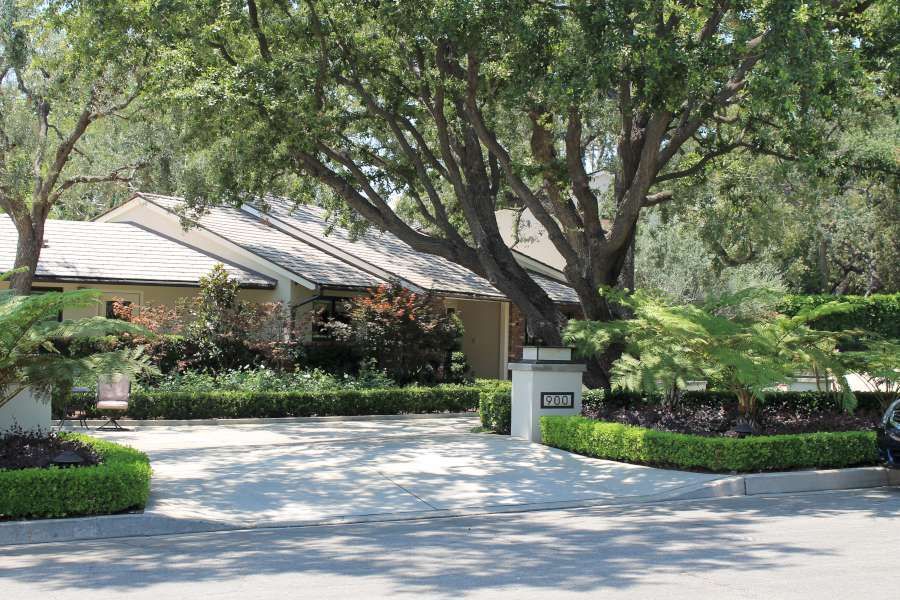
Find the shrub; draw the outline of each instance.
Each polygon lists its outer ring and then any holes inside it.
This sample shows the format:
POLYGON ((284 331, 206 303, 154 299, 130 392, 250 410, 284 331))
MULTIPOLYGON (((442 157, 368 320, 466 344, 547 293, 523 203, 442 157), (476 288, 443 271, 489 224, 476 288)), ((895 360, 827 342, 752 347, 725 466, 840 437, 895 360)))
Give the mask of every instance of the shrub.
MULTIPOLYGON (((618 344, 623 352, 610 369, 613 386, 637 391, 668 393, 673 399, 689 379, 715 380, 718 385, 735 393, 739 404, 738 424, 755 430, 758 404, 770 393, 773 382, 786 381, 798 371, 831 372, 838 381, 843 381, 844 366, 834 351, 838 342, 836 333, 811 330, 805 323, 819 313, 808 313, 792 318, 772 314, 764 309, 772 294, 764 290, 750 290, 714 299, 703 305, 674 305, 656 292, 636 290, 628 296, 620 290, 603 288, 600 295, 630 312, 631 318, 611 322, 571 320, 566 327, 566 340, 575 344, 582 356, 601 356, 618 344)), ((844 383, 841 396, 847 410, 853 410, 855 399, 844 383)), ((828 311, 844 310, 847 306, 828 306, 828 311)))
POLYGON ((900 293, 894 294, 876 294, 869 296, 799 295, 786 296, 779 303, 778 310, 790 316, 811 310, 833 301, 852 304, 851 310, 824 314, 809 323, 812 328, 831 331, 862 330, 888 338, 900 338, 900 293))
POLYGON ((480 379, 479 406, 479 414, 482 428, 501 434, 509 434, 511 427, 511 383, 504 381, 490 382, 480 379))
POLYGON ((264 365, 281 367, 293 364, 300 343, 288 340, 289 312, 281 303, 259 303, 242 301, 237 298, 238 281, 230 277, 223 264, 216 264, 207 274, 200 278, 198 296, 180 299, 175 306, 144 306, 136 313, 131 306, 121 302, 114 304, 114 311, 117 318, 140 325, 158 336, 151 340, 139 338, 118 340, 122 344, 147 344, 149 353, 163 372, 191 370, 208 370, 213 371, 233 369, 248 365, 264 365))
MULTIPOLYGON (((497 433, 509 433, 511 424, 511 386, 507 383, 506 387, 490 388, 490 392, 483 390, 480 396, 479 410, 482 426, 497 433)), ((780 392, 766 395, 765 405, 780 404, 788 408, 799 408, 810 412, 838 411, 842 410, 842 400, 833 393, 819 392, 780 392)), ((658 403, 664 400, 664 394, 649 394, 619 389, 608 392, 601 389, 583 390, 582 401, 585 411, 598 412, 601 405, 611 405, 615 407, 623 407, 636 406, 643 403, 658 403)), ((679 402, 686 406, 700 406, 737 403, 737 395, 731 392, 708 391, 682 392, 679 402)), ((880 398, 878 394, 856 392, 858 410, 880 410, 880 398)))
POLYGON ((78 440, 93 447, 102 456, 103 462, 95 466, 72 468, 34 468, 0 471, 0 517, 11 518, 50 518, 83 515, 110 514, 133 508, 143 508, 149 496, 151 471, 147 456, 139 451, 104 440, 100 440, 77 434, 59 434, 65 437, 78 440))
POLYGON ((578 416, 552 416, 541 418, 542 441, 546 445, 593 457, 654 466, 687 469, 700 469, 715 472, 751 472, 808 468, 837 468, 876 463, 877 449, 874 431, 828 432, 771 436, 754 436, 743 438, 711 437, 665 432, 615 423, 601 422, 578 416))
POLYGON ((412 414, 471 411, 478 407, 479 387, 446 384, 432 387, 356 389, 327 389, 311 391, 277 392, 214 391, 194 392, 138 392, 132 395, 128 415, 136 419, 266 418, 289 417, 412 414))
POLYGON ((458 348, 458 340, 463 332, 461 320, 455 315, 448 313, 439 299, 431 293, 415 293, 394 282, 371 289, 368 294, 347 300, 349 322, 332 321, 322 326, 336 339, 358 347, 366 360, 371 360, 398 383, 426 383, 451 380, 450 354, 458 348))

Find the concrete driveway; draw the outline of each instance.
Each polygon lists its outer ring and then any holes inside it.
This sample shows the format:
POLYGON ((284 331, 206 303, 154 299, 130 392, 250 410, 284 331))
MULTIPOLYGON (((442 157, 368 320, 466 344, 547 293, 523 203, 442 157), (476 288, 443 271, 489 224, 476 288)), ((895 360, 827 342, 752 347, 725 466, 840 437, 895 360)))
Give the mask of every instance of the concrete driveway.
POLYGON ((151 500, 144 514, 179 520, 213 522, 232 528, 398 518, 460 513, 501 512, 532 507, 570 506, 626 502, 670 496, 702 485, 720 476, 655 469, 587 458, 505 436, 468 433, 478 422, 473 416, 448 418, 359 421, 320 421, 198 426, 140 426, 129 432, 91 432, 148 452, 153 470, 151 500))

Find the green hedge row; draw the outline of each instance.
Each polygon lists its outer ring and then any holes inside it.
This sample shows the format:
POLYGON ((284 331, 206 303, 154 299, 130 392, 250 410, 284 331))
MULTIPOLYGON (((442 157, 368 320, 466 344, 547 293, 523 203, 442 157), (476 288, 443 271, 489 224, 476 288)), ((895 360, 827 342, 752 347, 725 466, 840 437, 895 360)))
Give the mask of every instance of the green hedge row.
MULTIPOLYGON (((764 405, 781 405, 788 409, 800 409, 813 412, 838 411, 842 409, 840 397, 833 393, 813 391, 775 392, 766 395, 764 405)), ((616 390, 605 394, 603 390, 589 390, 583 394, 583 404, 587 406, 599 406, 603 404, 614 406, 633 406, 644 403, 658 403, 662 401, 662 395, 652 396, 638 392, 616 390)), ((684 391, 678 403, 686 407, 696 407, 738 403, 735 393, 724 391, 684 391)), ((857 411, 882 411, 880 395, 869 392, 854 392, 857 402, 857 411)))
MULTIPOLYGON (((511 410, 510 387, 483 391, 480 398, 479 410, 482 427, 498 433, 509 434, 511 422, 511 410)), ((841 411, 840 401, 834 394, 822 392, 781 392, 769 394, 766 398, 765 405, 780 404, 787 409, 799 409, 812 412, 831 411, 841 411)), ((663 397, 649 397, 643 393, 618 390, 607 393, 602 389, 584 390, 582 401, 584 407, 598 408, 604 404, 616 407, 636 406, 645 403, 659 403, 663 397)), ((707 406, 721 404, 733 404, 737 402, 736 396, 729 392, 703 391, 683 392, 680 402, 683 406, 707 406)), ((857 410, 863 411, 881 411, 881 399, 879 395, 867 392, 855 392, 858 403, 857 410)))
POLYGON ((673 433, 614 423, 602 422, 578 416, 553 416, 541 418, 542 442, 546 445, 593 457, 654 466, 684 469, 699 469, 715 472, 752 472, 806 468, 838 468, 860 465, 873 464, 878 460, 875 433, 867 431, 833 432, 738 438, 710 437, 673 433))
POLYGON ((851 311, 838 314, 826 315, 810 323, 814 328, 832 331, 861 329, 890 338, 900 338, 900 293, 895 294, 876 294, 868 296, 800 295, 791 295, 784 297, 777 307, 779 311, 791 316, 795 315, 804 310, 811 309, 835 300, 851 303, 854 307, 851 311))
POLYGON ((142 392, 133 394, 127 416, 137 419, 267 418, 286 417, 379 415, 461 412, 477 409, 480 388, 475 386, 443 385, 432 387, 421 387, 262 393, 229 391, 211 392, 142 392))
POLYGON ((507 381, 498 381, 492 385, 483 385, 480 392, 478 409, 482 428, 500 434, 509 434, 511 426, 511 383, 507 381))
POLYGON ((16 470, 0 470, 0 518, 49 518, 84 515, 110 514, 133 508, 141 508, 146 504, 150 490, 151 470, 147 456, 139 451, 110 442, 76 434, 59 434, 89 444, 95 448, 104 461, 99 465, 74 468, 32 468, 16 470))

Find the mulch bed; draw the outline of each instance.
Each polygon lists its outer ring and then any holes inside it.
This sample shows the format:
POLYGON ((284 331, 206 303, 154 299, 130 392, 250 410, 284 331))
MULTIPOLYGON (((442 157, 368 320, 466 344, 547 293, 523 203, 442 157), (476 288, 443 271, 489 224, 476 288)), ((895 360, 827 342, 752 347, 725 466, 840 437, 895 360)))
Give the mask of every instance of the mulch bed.
POLYGON ((0 438, 0 469, 8 469, 12 470, 30 468, 45 468, 51 466, 53 458, 62 452, 68 450, 77 453, 84 461, 80 466, 98 465, 101 461, 101 457, 94 449, 82 442, 64 439, 53 433, 40 435, 20 432, 12 432, 0 438))
MULTIPOLYGON (((711 403, 672 407, 656 404, 643 404, 628 406, 586 405, 583 411, 584 416, 608 422, 615 422, 663 431, 708 436, 737 436, 733 429, 738 413, 736 404, 711 403)), ((881 411, 868 411, 858 410, 853 414, 836 411, 814 411, 789 405, 773 403, 761 407, 757 421, 756 435, 796 434, 801 433, 870 430, 879 424, 882 415, 881 411)))

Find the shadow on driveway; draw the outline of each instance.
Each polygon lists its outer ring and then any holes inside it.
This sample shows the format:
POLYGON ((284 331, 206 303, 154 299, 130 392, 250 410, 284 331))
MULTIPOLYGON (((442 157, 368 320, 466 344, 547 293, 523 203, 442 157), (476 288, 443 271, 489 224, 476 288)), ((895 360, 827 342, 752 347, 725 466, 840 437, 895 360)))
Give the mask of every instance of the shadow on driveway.
MULTIPOLYGON (((594 592, 611 588, 619 589, 683 573, 711 573, 722 570, 744 573, 764 572, 775 567, 810 564, 820 559, 838 560, 836 544, 817 544, 833 526, 868 528, 878 532, 897 525, 900 514, 900 489, 851 494, 822 494, 775 498, 742 498, 726 500, 423 521, 251 531, 24 546, 0 552, 0 592, 4 581, 22 583, 49 593, 89 590, 128 593, 164 584, 205 584, 252 586, 252 581, 291 582, 299 586, 309 577, 334 576, 358 582, 363 578, 384 578, 391 593, 459 597, 471 591, 526 586, 545 590, 552 596, 554 590, 594 592), (790 528, 800 521, 812 536, 798 535, 790 528)), ((302 588, 285 589, 284 597, 302 597, 302 588)))

